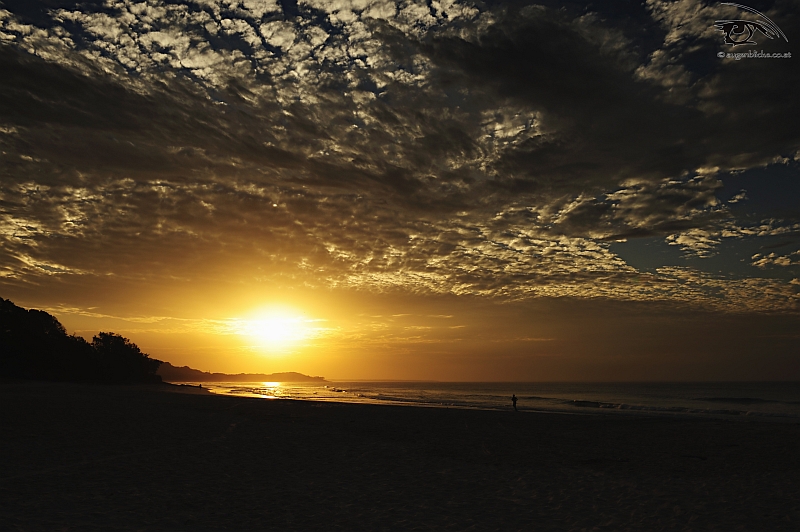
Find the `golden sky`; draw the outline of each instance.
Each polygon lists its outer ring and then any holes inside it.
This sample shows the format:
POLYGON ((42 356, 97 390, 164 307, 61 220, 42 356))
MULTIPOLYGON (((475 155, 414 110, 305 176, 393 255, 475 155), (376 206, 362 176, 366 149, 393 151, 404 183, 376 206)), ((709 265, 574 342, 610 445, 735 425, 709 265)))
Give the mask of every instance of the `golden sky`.
POLYGON ((157 359, 223 373, 295 371, 339 379, 538 380, 671 380, 800 379, 800 144, 797 57, 788 57, 800 32, 797 10, 786 0, 759 6, 788 39, 756 37, 758 46, 726 44, 714 21, 757 14, 694 0, 659 1, 621 7, 610 4, 440 1, 108 0, 96 3, 6 1, 0 7, 0 297, 54 313, 71 332, 89 337, 101 330, 124 334, 157 359), (718 57, 757 49, 777 55, 767 59, 718 57))

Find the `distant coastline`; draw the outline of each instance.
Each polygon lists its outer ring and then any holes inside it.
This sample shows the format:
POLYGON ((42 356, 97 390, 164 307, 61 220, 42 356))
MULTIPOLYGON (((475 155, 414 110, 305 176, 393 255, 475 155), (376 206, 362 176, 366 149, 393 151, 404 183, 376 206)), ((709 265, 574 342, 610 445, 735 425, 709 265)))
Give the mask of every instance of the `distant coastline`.
POLYGON ((295 372, 284 372, 268 374, 251 374, 247 373, 233 374, 204 372, 187 366, 177 367, 166 361, 159 366, 157 373, 165 382, 252 382, 256 381, 273 382, 327 382, 322 376, 310 376, 295 372))

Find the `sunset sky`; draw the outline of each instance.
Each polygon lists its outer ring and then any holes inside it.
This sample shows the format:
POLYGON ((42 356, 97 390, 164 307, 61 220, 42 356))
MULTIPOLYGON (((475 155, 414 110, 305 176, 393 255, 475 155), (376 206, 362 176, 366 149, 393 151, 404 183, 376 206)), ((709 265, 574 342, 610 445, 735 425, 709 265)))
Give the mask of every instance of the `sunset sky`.
POLYGON ((233 372, 297 371, 333 379, 544 380, 800 380, 800 39, 800 11, 795 0, 748 3, 779 27, 785 38, 754 33, 755 44, 726 45, 716 20, 764 20, 742 8, 697 0, 565 2, 242 0, 0 0, 0 297, 55 314, 69 331, 89 338, 100 330, 122 333, 155 358, 208 371, 233 372), (792 54, 781 58, 719 58, 718 54, 752 52, 792 54))

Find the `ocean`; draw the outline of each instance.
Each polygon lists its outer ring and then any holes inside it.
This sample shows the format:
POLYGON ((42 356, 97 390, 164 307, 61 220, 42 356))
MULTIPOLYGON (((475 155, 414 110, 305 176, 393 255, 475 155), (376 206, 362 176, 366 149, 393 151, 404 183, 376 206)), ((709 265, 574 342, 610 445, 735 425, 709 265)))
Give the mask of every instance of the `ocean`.
POLYGON ((517 410, 523 411, 619 415, 701 416, 734 419, 764 419, 789 422, 800 422, 800 382, 719 383, 523 383, 387 382, 351 382, 335 381, 318 383, 216 382, 195 383, 217 394, 277 399, 288 399, 453 408, 467 408, 497 410, 512 410, 511 395, 518 397, 517 410))

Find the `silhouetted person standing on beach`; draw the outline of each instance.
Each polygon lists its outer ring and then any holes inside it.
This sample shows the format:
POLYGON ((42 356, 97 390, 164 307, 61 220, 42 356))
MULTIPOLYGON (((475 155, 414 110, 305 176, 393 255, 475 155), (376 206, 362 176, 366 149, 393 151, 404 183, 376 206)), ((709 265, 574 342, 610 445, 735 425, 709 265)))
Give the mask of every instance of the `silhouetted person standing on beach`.
POLYGON ((517 398, 514 393, 513 395, 512 393, 512 402, 513 408, 516 412, 517 410, 517 398))

